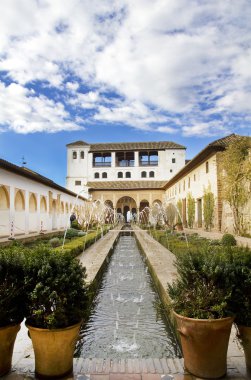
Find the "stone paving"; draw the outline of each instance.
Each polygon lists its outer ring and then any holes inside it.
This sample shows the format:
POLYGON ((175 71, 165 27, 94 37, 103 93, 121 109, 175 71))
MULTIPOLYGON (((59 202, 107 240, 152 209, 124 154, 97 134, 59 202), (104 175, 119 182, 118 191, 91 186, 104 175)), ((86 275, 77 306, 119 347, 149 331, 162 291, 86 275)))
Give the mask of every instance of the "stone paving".
MULTIPOLYGON (((185 372, 183 366, 183 360, 178 358, 172 359, 157 359, 153 358, 143 359, 136 359, 116 360, 97 358, 89 359, 79 358, 74 360, 74 375, 67 376, 64 380, 161 380, 196 380, 197 378, 185 372)), ((157 242, 145 231, 139 230, 135 230, 136 236, 159 280, 161 287, 166 288, 167 282, 172 281, 176 274, 173 254, 157 242)), ((2 379, 11 380, 35 379, 34 370, 34 355, 30 339, 27 336, 27 329, 23 323, 21 330, 18 334, 14 350, 12 372, 2 379)), ((88 275, 87 280, 89 283, 96 277, 104 263, 109 252, 113 246, 118 235, 119 231, 113 230, 81 254, 79 258, 83 265, 86 266, 88 275)), ((246 374, 244 356, 235 339, 235 332, 233 328, 230 340, 228 355, 228 367, 226 379, 231 380, 242 380, 250 378, 246 374)))

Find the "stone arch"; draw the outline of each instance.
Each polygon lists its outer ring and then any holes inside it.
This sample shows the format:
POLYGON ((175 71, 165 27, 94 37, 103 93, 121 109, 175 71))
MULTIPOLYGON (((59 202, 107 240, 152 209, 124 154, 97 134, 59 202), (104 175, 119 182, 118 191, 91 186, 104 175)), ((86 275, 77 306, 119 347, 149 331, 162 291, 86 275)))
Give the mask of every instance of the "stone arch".
POLYGON ((52 229, 56 229, 57 227, 57 203, 55 199, 53 199, 52 202, 52 229))
POLYGON ((43 195, 40 200, 40 212, 42 213, 46 213, 47 209, 47 206, 46 199, 43 195))
POLYGON ((144 224, 148 223, 149 217, 149 202, 146 200, 144 199, 140 201, 139 212, 140 212, 139 217, 139 221, 144 224))
POLYGON ((33 232, 37 231, 38 216, 37 211, 37 201, 36 197, 34 193, 30 193, 29 200, 29 232, 33 232))
POLYGON ((41 196, 40 201, 40 231, 42 232, 47 230, 47 203, 46 198, 45 196, 41 196))
POLYGON ((122 214, 123 214, 125 221, 129 221, 129 212, 132 213, 132 209, 136 209, 136 202, 132 197, 128 196, 124 196, 118 199, 116 206, 117 212, 119 212, 118 210, 120 209, 122 214))
POLYGON ((24 211, 25 209, 25 200, 23 192, 21 190, 17 190, 15 197, 15 210, 18 211, 24 211))
POLYGON ((29 199, 29 212, 31 213, 35 213, 37 210, 37 201, 36 197, 34 193, 31 193, 29 199))
POLYGON ((65 205, 66 214, 70 213, 69 212, 69 206, 67 202, 65 205))
POLYGON ((9 199, 9 194, 7 188, 4 186, 0 186, 0 210, 4 210, 9 209, 10 204, 9 199))
POLYGON ((161 206, 162 205, 162 201, 158 199, 155 199, 152 203, 152 205, 156 204, 156 203, 161 206))
POLYGON ((24 192, 21 190, 17 190, 15 196, 14 204, 15 206, 15 212, 14 227, 14 231, 15 235, 25 234, 25 201, 24 192))
POLYGON ((106 200, 105 203, 105 205, 113 209, 113 202, 110 200, 106 200))
POLYGON ((10 206, 9 194, 8 189, 4 186, 0 186, 0 236, 8 236, 9 234, 10 218, 10 214, 9 210, 10 206))

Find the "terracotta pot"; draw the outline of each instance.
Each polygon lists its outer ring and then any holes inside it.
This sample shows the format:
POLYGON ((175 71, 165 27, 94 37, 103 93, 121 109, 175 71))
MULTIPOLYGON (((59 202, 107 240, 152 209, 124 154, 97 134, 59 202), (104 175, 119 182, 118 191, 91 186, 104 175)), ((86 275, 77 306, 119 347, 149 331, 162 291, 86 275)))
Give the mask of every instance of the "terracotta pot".
POLYGON ((245 356, 246 364, 247 371, 250 376, 251 374, 251 327, 237 325, 238 330, 238 334, 237 336, 240 340, 243 347, 245 356))
POLYGON ((62 329, 47 329, 37 328, 26 324, 29 330, 29 334, 32 341, 35 357, 35 371, 38 377, 50 377, 55 378, 63 376, 72 372, 73 366, 73 358, 75 347, 79 334, 81 323, 62 329))
POLYGON ((11 367, 12 357, 14 345, 16 337, 17 334, 20 329, 20 323, 18 324, 5 326, 0 328, 0 376, 2 376, 10 371, 11 367))
POLYGON ((190 373, 198 377, 210 379, 220 378, 226 374, 227 366, 227 352, 230 333, 234 318, 230 317, 219 319, 195 319, 182 316, 174 312, 177 324, 177 329, 180 335, 185 367, 190 373))

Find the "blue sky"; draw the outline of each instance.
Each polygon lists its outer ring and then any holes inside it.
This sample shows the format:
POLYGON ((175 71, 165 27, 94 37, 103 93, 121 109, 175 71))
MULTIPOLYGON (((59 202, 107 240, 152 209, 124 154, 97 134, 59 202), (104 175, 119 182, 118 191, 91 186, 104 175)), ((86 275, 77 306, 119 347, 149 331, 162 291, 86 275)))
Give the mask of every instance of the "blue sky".
POLYGON ((173 141, 187 146, 187 158, 191 158, 210 142, 231 133, 250 135, 251 111, 251 4, 249 0, 154 0, 101 0, 73 0, 66 2, 59 0, 10 0, 0 2, 0 157, 19 165, 23 155, 30 167, 64 186, 66 169, 66 143, 81 139, 91 143, 98 142, 131 141, 173 141))

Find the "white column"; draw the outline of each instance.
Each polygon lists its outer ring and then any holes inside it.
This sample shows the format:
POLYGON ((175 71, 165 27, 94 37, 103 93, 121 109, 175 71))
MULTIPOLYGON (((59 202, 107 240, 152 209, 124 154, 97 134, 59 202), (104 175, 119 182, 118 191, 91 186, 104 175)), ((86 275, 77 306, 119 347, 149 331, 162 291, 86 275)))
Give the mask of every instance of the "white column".
POLYGON ((135 152, 134 153, 135 167, 138 167, 139 165, 139 152, 137 151, 135 152))
POLYGON ((114 167, 116 166, 116 157, 115 152, 112 152, 111 154, 111 158, 112 162, 111 160, 111 166, 114 167))

